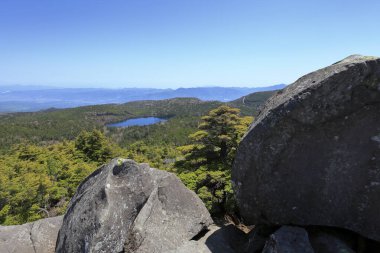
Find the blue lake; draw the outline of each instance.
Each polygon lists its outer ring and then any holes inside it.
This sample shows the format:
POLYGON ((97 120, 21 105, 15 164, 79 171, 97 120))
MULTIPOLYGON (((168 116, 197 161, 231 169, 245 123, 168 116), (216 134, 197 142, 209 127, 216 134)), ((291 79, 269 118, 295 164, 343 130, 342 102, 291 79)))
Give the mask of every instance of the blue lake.
POLYGON ((160 118, 154 117, 147 117, 143 118, 139 118, 129 119, 124 121, 106 125, 109 127, 116 127, 121 128, 133 126, 143 126, 155 124, 166 121, 168 120, 160 118))

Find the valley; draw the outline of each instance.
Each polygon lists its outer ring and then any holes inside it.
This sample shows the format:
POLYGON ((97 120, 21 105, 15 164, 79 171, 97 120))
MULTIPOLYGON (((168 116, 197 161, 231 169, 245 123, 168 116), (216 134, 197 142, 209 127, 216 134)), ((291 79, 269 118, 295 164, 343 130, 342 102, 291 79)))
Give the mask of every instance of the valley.
POLYGON ((241 109, 242 115, 247 116, 254 116, 258 113, 259 107, 276 91, 269 91, 267 92, 258 92, 247 95, 243 104, 243 97, 230 102, 225 103, 217 101, 204 101, 194 98, 176 98, 164 100, 150 100, 129 102, 124 104, 113 104, 88 106, 66 109, 55 109, 36 112, 12 113, 0 115, 0 151, 8 150, 14 144, 25 142, 30 142, 35 144, 42 143, 51 143, 67 139, 72 140, 83 130, 101 129, 112 139, 121 145, 128 145, 136 141, 141 140, 148 143, 162 143, 178 145, 184 144, 188 135, 196 129, 200 117, 212 109, 224 104, 241 109), (138 117, 147 117, 170 118, 165 124, 137 127, 131 127, 124 129, 119 129, 107 128, 106 125, 138 117))

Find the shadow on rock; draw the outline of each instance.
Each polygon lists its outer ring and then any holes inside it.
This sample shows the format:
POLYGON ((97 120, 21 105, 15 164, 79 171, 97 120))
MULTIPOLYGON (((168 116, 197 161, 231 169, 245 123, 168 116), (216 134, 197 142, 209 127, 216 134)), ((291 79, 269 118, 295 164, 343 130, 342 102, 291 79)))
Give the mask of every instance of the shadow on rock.
POLYGON ((228 252, 241 253, 244 251, 244 247, 247 240, 247 237, 245 233, 234 226, 234 225, 230 224, 230 225, 225 226, 213 231, 213 233, 209 235, 205 241, 205 244, 211 252, 215 253, 218 252, 228 252))

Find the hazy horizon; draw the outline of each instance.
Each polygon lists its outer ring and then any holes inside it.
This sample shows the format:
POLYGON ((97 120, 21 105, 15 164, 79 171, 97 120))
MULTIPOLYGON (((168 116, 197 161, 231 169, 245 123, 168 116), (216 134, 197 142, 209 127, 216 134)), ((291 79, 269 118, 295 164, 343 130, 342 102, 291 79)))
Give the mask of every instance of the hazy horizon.
POLYGON ((110 89, 114 90, 123 89, 170 89, 174 90, 181 89, 204 88, 240 88, 244 89, 245 88, 249 89, 254 88, 262 88, 275 86, 282 85, 289 85, 282 83, 276 83, 278 84, 258 85, 243 86, 241 85, 196 85, 192 86, 188 85, 167 87, 165 86, 154 87, 153 85, 148 85, 140 87, 136 86, 111 86, 101 85, 97 86, 87 85, 65 85, 67 86, 61 85, 52 85, 46 84, 48 85, 28 84, 0 84, 0 88, 3 87, 12 87, 10 86, 19 87, 32 88, 55 89, 110 89))
POLYGON ((246 87, 222 87, 218 86, 210 87, 198 87, 177 89, 169 88, 164 89, 154 88, 123 88, 119 89, 111 88, 64 88, 40 86, 0 86, 0 113, 5 112, 37 111, 52 108, 68 108, 88 105, 111 104, 119 104, 133 101, 150 100, 159 100, 175 98, 196 98, 205 101, 224 101, 222 102, 232 101, 255 92, 271 92, 275 90, 281 89, 286 85, 280 84, 272 86, 248 88, 246 87))

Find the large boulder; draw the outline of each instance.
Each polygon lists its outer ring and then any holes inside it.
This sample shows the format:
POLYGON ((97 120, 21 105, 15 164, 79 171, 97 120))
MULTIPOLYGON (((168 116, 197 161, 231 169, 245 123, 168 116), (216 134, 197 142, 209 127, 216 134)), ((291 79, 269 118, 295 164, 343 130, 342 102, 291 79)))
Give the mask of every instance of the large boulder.
POLYGON ((150 168, 147 164, 138 164, 131 160, 114 159, 113 161, 97 170, 82 183, 69 204, 57 241, 56 252, 105 252, 109 253, 116 252, 166 252, 177 248, 190 240, 212 224, 212 220, 205 206, 195 193, 187 189, 174 174, 150 168))
POLYGON ((330 66, 304 76, 278 93, 267 102, 263 109, 242 140, 237 153, 232 173, 232 177, 237 200, 244 221, 249 224, 258 224, 279 225, 283 224, 332 226, 351 230, 369 238, 380 240, 380 62, 380 58, 357 56, 347 58, 330 66))
POLYGON ((57 238, 58 232, 61 226, 63 218, 61 215, 57 217, 49 218, 38 220, 38 221, 21 225, 9 226, 0 226, 0 253, 51 253, 55 252, 55 246, 57 238))

